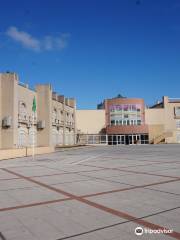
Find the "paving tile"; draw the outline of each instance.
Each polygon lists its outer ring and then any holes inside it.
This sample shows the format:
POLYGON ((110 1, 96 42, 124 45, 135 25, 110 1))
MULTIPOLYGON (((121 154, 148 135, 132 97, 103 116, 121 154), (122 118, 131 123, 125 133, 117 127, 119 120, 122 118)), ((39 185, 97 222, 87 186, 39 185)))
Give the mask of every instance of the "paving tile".
MULTIPOLYGON (((126 170, 139 171, 150 173, 174 176, 178 176, 180 171, 180 150, 179 145, 150 145, 146 146, 111 146, 82 148, 80 149, 56 152, 52 154, 37 155, 34 160, 30 157, 13 159, 6 161, 0 161, 0 209, 24 204, 28 204, 65 198, 64 195, 24 179, 17 179, 7 180, 17 176, 3 171, 2 168, 8 168, 13 171, 28 177, 34 176, 35 180, 76 195, 94 194, 128 187, 130 185, 140 185, 163 181, 171 180, 171 178, 126 172, 126 170), (110 168, 120 168, 125 171, 113 170, 110 168), (109 169, 104 171, 104 167, 109 169)), ((144 234, 140 237, 136 236, 134 231, 138 224, 131 222, 102 210, 76 200, 59 202, 6 211, 0 211, 0 230, 8 240, 55 240, 71 236, 71 240, 132 240, 168 240, 173 238, 162 234, 158 235, 154 234, 144 234)), ((179 231, 179 210, 172 208, 179 207, 179 186, 180 182, 173 182, 144 188, 140 188, 90 197, 88 199, 113 209, 121 211, 136 217, 144 217, 146 221, 165 227, 173 228, 175 231, 179 231)))
POLYGON ((177 196, 172 195, 160 192, 155 192, 155 193, 150 190, 144 189, 131 189, 133 190, 122 192, 114 193, 106 195, 102 195, 88 198, 90 200, 106 206, 110 208, 113 208, 120 211, 125 212, 129 214, 137 217, 141 217, 158 212, 173 208, 179 206, 179 197, 177 196))

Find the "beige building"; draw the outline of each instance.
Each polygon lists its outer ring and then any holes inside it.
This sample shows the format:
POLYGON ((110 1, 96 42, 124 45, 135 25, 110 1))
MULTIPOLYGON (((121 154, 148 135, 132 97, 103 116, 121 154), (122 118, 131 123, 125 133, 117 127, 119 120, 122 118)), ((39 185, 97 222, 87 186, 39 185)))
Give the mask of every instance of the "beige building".
POLYGON ((39 146, 73 145, 76 141, 76 103, 74 98, 66 98, 62 95, 52 92, 52 87, 49 85, 37 85, 34 90, 29 89, 27 85, 20 83, 18 77, 15 73, 0 74, 0 118, 1 122, 0 131, 0 149, 6 149, 27 147, 32 145, 39 146), (32 106, 34 97, 36 98, 37 110, 33 116, 32 106))
POLYGON ((170 98, 166 96, 164 96, 162 100, 162 102, 159 102, 150 108, 146 109, 145 112, 145 121, 149 128, 149 136, 150 142, 155 143, 163 142, 168 143, 180 143, 180 99, 170 98))
POLYGON ((102 133, 106 126, 105 123, 105 110, 103 109, 101 110, 77 110, 76 113, 77 125, 77 129, 80 130, 80 133, 93 134, 98 134, 102 133))
MULTIPOLYGON (((77 128, 81 134, 83 133, 87 135, 96 135, 95 137, 97 140, 97 135, 106 135, 106 141, 103 137, 98 139, 103 139, 103 143, 114 144, 134 144, 138 142, 142 144, 151 143, 180 143, 180 99, 176 99, 168 98, 166 95, 162 100, 162 101, 149 108, 145 107, 142 99, 113 98, 109 100, 105 100, 101 107, 105 109, 97 110, 77 110, 77 128), (130 118, 132 113, 136 120, 137 116, 132 110, 132 106, 136 110, 135 106, 139 108, 142 116, 139 122, 130 118), (109 105, 107 105, 107 101, 109 101, 109 105), (123 116, 125 118, 122 120, 123 116)), ((88 136, 87 139, 91 138, 92 140, 93 136, 88 136)))

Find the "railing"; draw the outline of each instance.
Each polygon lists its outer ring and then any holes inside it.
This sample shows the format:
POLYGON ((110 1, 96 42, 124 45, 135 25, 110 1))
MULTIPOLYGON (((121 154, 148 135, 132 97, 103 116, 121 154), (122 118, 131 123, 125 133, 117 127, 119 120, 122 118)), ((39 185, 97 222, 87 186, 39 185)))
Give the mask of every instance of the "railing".
POLYGON ((77 134, 77 143, 83 144, 98 145, 127 145, 144 144, 149 144, 149 140, 147 139, 142 139, 141 140, 140 135, 109 135, 91 134, 77 134))
POLYGON ((165 142, 167 137, 172 137, 172 132, 166 132, 162 133, 162 134, 158 136, 153 139, 152 138, 151 144, 157 144, 163 142, 165 142))

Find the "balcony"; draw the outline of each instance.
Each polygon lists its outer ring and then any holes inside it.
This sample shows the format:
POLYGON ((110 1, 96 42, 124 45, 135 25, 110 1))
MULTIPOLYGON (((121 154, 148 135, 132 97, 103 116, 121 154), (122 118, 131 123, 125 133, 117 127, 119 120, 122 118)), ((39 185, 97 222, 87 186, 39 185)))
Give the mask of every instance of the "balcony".
POLYGON ((28 122, 28 116, 26 115, 22 115, 18 114, 18 121, 19 123, 23 123, 27 124, 28 122))
POLYGON ((53 119, 52 121, 52 125, 55 126, 62 126, 64 123, 65 122, 58 119, 53 119))

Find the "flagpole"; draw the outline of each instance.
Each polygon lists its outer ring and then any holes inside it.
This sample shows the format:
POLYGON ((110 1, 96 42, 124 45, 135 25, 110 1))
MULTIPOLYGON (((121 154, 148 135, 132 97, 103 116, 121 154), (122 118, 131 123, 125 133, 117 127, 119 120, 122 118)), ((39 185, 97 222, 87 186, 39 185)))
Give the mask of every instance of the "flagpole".
POLYGON ((32 149, 33 147, 32 152, 32 156, 34 161, 35 149, 35 142, 34 144, 35 140, 35 135, 34 137, 35 133, 34 124, 35 124, 34 119, 35 112, 33 110, 33 137, 32 135, 33 139, 32 138, 33 142, 32 149))
POLYGON ((33 114, 33 129, 32 127, 33 131, 32 142, 33 140, 32 147, 32 156, 34 161, 35 149, 35 119, 36 105, 36 100, 34 96, 32 108, 33 114))

